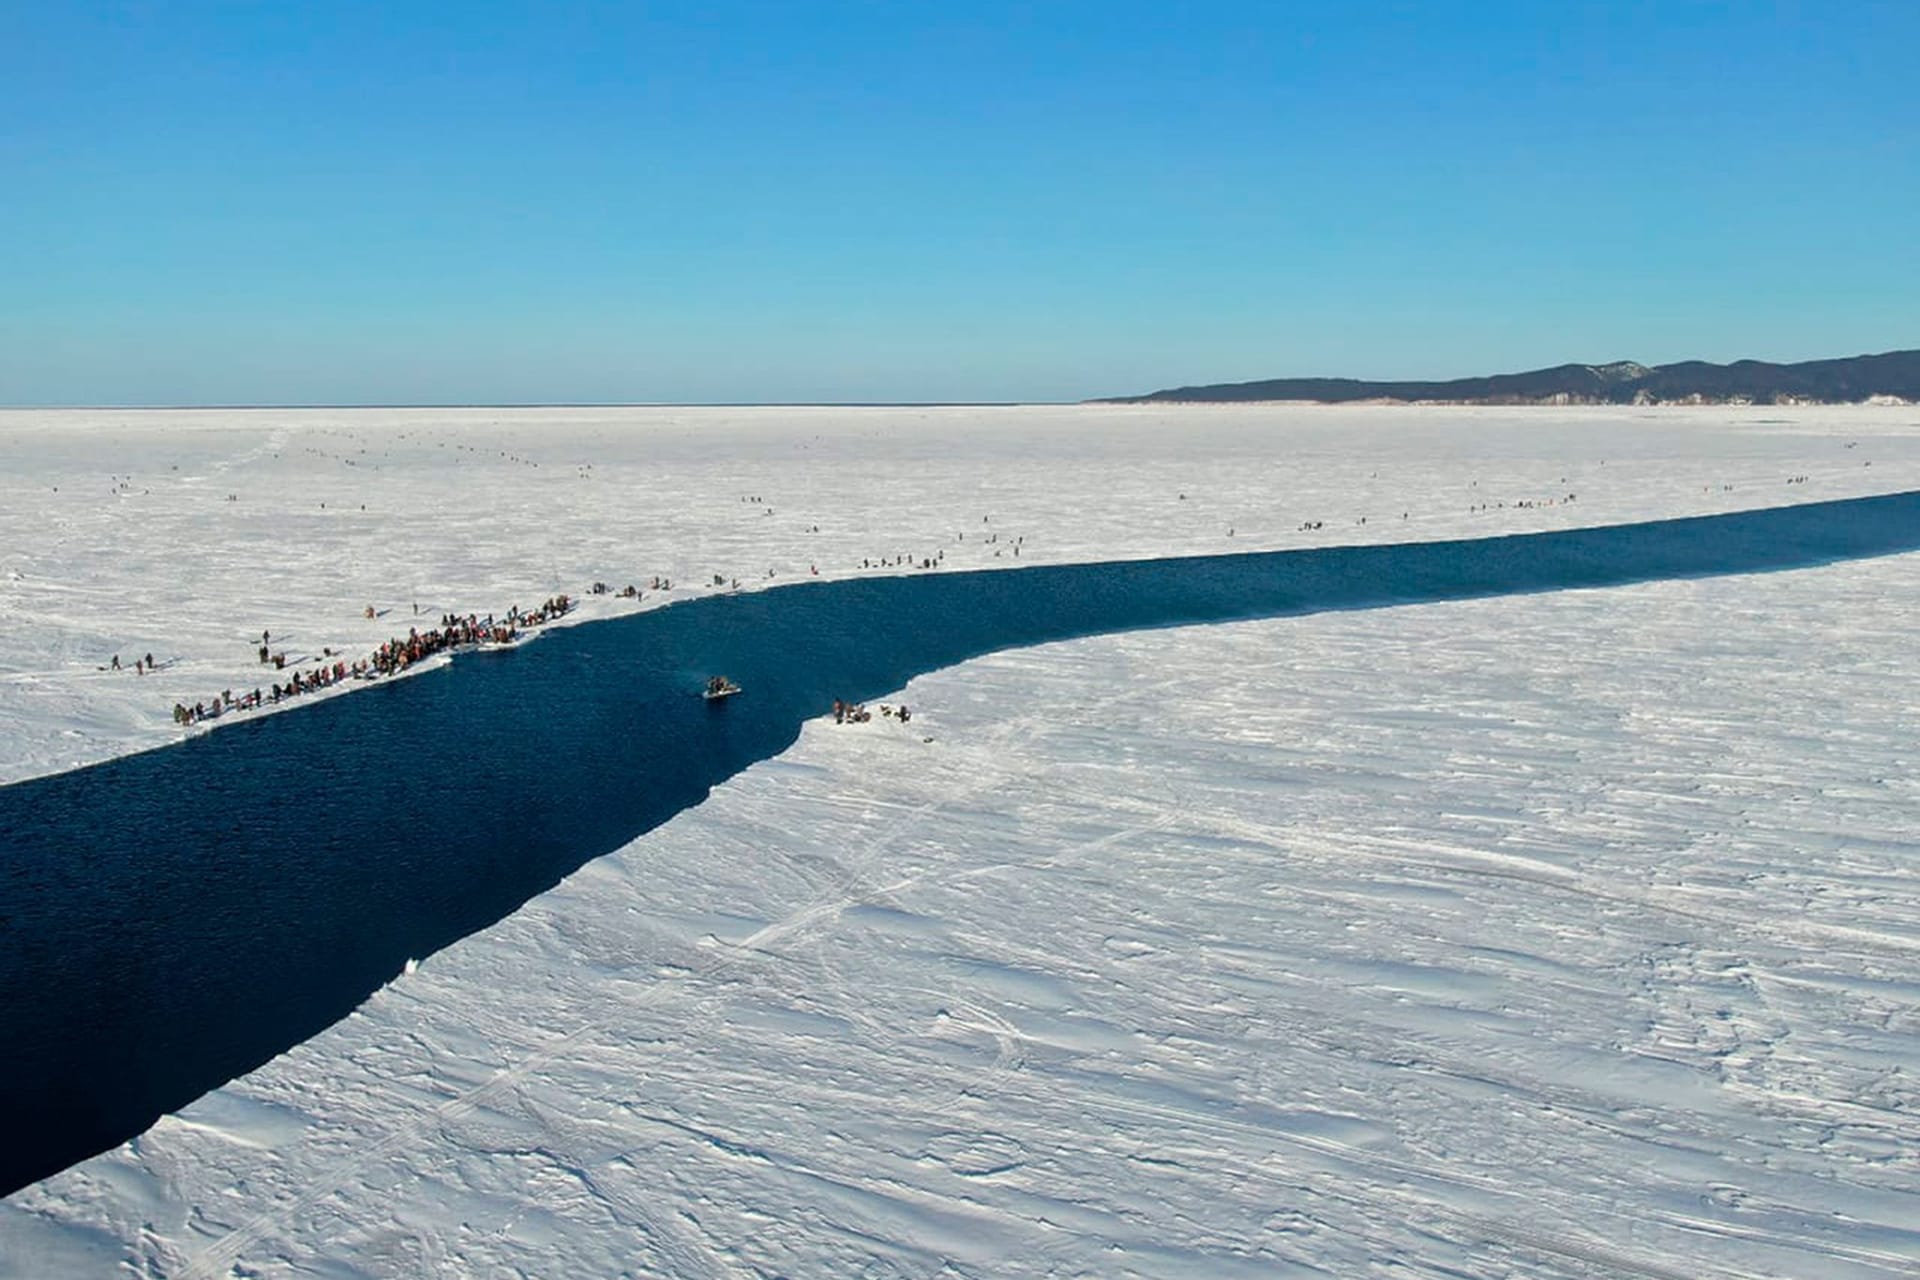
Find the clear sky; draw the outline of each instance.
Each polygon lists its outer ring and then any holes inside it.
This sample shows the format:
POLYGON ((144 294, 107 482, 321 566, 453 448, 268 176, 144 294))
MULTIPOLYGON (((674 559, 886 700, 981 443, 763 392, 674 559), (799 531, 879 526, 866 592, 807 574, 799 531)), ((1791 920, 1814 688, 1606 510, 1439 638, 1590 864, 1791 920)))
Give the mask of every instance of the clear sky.
POLYGON ((1078 399, 1186 383, 1298 375, 1447 377, 1579 360, 1802 359, 1920 345, 1920 0, 1323 2, 745 3, 101 3, 0 0, 0 404, 1078 399))

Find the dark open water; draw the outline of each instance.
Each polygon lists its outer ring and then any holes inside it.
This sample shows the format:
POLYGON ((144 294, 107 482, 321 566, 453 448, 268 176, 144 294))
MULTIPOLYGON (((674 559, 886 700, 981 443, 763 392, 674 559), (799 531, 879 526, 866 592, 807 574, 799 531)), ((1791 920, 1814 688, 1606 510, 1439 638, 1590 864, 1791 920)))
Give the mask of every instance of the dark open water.
POLYGON ((731 775, 786 748, 833 697, 877 698, 922 673, 1001 649, 1119 630, 1818 564, 1835 559, 1920 549, 1920 493, 1723 516, 1497 539, 1065 566, 802 584, 557 630, 519 652, 472 655, 440 670, 85 769, 0 789, 0 1193, 10 1191, 133 1136, 163 1115, 340 1019, 402 966, 502 917, 579 866, 674 816, 731 775), (716 710, 694 696, 705 676, 730 673, 749 690, 716 710))

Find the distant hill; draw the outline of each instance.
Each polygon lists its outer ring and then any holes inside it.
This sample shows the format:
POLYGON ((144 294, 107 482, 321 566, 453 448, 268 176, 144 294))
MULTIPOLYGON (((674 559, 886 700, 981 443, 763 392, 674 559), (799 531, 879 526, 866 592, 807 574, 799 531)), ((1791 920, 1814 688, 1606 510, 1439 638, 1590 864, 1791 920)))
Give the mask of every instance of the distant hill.
POLYGON ((1103 403, 1292 401, 1324 402, 1389 401, 1513 405, 1535 404, 1856 403, 1878 396, 1920 402, 1920 351, 1910 350, 1789 364, 1744 360, 1725 365, 1691 361, 1650 367, 1627 361, 1599 365, 1569 364, 1527 372, 1441 381, 1373 381, 1339 378, 1295 378, 1183 387, 1099 401, 1103 403))

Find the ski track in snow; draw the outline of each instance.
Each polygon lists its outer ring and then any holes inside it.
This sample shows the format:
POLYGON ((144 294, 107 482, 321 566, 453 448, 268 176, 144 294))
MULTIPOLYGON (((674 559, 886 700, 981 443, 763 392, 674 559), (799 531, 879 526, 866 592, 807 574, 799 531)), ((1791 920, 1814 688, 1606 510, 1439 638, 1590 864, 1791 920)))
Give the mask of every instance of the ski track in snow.
MULTIPOLYGON (((1914 781, 1916 555, 1797 571, 1124 634, 998 654, 911 683, 912 724, 810 722, 793 749, 380 991, 346 1021, 108 1153, 0 1202, 0 1276, 343 1277, 496 1275, 1905 1276, 1920 1266, 1920 785, 1914 781)), ((978 505, 1043 560, 1298 545, 1284 526, 1353 497, 1404 501, 1420 518, 1316 531, 1324 542, 1503 532, 1848 495, 1920 484, 1915 412, 1764 409, 1658 414, 1394 410, 658 411, 592 414, 248 415, 217 428, 39 415, 0 439, 40 471, 0 468, 0 488, 95 465, 104 438, 154 465, 177 449, 208 500, 297 456, 317 470, 404 431, 412 453, 363 491, 408 512, 410 566, 482 611, 559 590, 665 572, 693 583, 722 555, 813 557, 827 537, 770 527, 838 523, 834 555, 855 561, 882 528, 970 567, 978 505), (534 543, 473 546, 478 524, 423 517, 449 495, 498 514, 536 458, 589 489, 626 467, 624 495, 556 510, 534 543), (663 542, 632 574, 594 565, 572 539, 607 557, 644 526, 617 512, 640 474, 676 476, 675 507, 646 516, 663 542), (1547 476, 1580 474, 1576 505, 1466 513, 1472 482, 1534 497, 1547 476), (483 478, 454 486, 443 444, 483 478), (844 500, 813 517, 795 492, 844 500)), ((174 607, 186 566, 150 552, 96 570, 51 543, 99 517, 0 504, 8 560, 92 593, 0 581, 41 631, 7 635, 0 713, 21 730, 13 777, 148 741, 127 685, 61 662, 128 620, 174 607), (22 674, 77 701, 58 715, 16 696, 22 674)), ((182 670, 204 682, 247 628, 351 627, 363 580, 274 591, 314 568, 290 543, 284 577, 198 577, 203 617, 181 631, 182 670)), ((187 502, 168 536, 235 567, 262 549, 187 502)), ((309 476, 265 530, 334 482, 309 476)))

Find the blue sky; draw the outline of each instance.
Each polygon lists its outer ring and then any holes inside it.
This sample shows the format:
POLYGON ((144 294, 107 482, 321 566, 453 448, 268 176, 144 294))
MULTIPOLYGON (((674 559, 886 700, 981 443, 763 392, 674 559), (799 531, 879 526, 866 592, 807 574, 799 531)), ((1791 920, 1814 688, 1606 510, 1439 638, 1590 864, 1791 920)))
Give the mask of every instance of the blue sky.
POLYGON ((0 0, 0 404, 1074 399, 1185 383, 1296 375, 1442 377, 1600 359, 1807 358, 1920 345, 1920 2, 1739 3, 1101 3, 125 4, 0 0))

